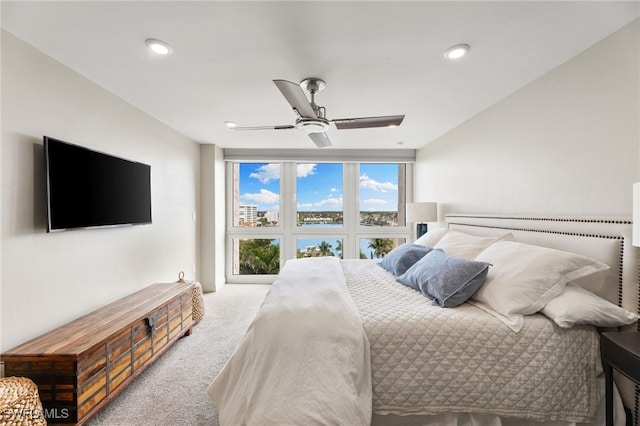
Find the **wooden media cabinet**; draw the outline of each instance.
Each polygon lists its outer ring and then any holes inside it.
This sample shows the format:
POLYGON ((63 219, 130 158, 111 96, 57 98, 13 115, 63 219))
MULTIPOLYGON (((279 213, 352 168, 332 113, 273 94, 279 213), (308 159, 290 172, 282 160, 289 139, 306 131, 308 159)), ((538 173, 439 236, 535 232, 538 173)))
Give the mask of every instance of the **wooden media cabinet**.
POLYGON ((84 424, 182 336, 191 334, 194 323, 192 316, 192 300, 193 284, 172 283, 168 284, 154 284, 29 341, 6 352, 1 357, 5 364, 5 375, 28 377, 37 384, 47 423, 84 424))

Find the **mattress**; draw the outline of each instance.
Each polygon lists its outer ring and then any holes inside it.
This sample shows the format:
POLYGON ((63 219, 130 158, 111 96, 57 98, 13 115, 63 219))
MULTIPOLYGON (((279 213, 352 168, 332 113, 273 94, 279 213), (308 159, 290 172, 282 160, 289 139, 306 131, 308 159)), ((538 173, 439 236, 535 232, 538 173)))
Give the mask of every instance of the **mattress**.
POLYGON ((395 282, 393 276, 378 266, 376 261, 345 260, 341 263, 350 294, 361 316, 366 334, 370 342, 374 414, 427 415, 454 412, 489 414, 543 421, 587 422, 592 420, 597 407, 601 372, 597 331, 592 326, 578 326, 568 329, 560 329, 542 315, 527 316, 522 330, 517 334, 495 317, 470 304, 451 309, 436 306, 418 292, 395 282))

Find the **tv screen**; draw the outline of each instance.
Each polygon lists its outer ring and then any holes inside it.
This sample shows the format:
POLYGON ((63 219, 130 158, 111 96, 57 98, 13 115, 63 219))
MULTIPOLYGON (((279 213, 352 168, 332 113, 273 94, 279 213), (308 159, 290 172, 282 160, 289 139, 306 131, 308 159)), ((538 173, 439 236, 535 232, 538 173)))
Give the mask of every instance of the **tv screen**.
POLYGON ((45 136, 44 142, 47 184, 47 232, 77 228, 85 228, 137 224, 148 224, 152 221, 151 208, 150 166, 98 152, 76 145, 45 136))

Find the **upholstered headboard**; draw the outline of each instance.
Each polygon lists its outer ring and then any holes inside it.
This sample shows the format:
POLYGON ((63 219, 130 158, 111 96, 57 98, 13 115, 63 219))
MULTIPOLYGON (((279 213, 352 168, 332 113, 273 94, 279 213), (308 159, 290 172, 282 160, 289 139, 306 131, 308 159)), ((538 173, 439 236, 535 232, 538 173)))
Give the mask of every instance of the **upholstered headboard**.
MULTIPOLYGON (((638 266, 638 248, 632 246, 632 222, 630 218, 592 217, 530 217, 487 215, 451 214, 446 216, 447 227, 480 236, 496 236, 511 232, 518 241, 572 252, 595 258, 610 266, 598 288, 589 288, 589 290, 614 303, 630 311, 640 313, 640 274, 638 266)), ((638 419, 640 389, 627 380, 617 376, 617 383, 626 406, 634 410, 634 419, 638 419)), ((637 324, 627 331, 636 331, 637 324)))

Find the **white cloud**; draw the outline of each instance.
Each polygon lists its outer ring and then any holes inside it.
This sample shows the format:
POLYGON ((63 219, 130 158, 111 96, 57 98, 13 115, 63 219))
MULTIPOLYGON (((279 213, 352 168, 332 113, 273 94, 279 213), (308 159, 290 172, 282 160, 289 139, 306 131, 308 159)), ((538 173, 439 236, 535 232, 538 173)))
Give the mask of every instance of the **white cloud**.
POLYGON ((330 190, 330 192, 338 192, 338 189, 334 187, 333 186, 330 190))
POLYGON ((299 203, 298 202, 297 207, 298 210, 311 208, 314 205, 311 203, 299 203))
POLYGON ((339 198, 335 198, 331 197, 326 199, 325 199, 315 203, 314 205, 317 206, 340 206, 342 205, 343 201, 342 197, 339 198))
POLYGON ((388 201, 383 199, 377 199, 371 198, 363 201, 364 204, 388 204, 388 201))
POLYGON ((278 180, 280 177, 280 164, 266 164, 257 169, 258 171, 250 174, 249 177, 257 179, 264 184, 268 183, 273 180, 278 180))
POLYGON ((274 193, 265 189, 261 189, 259 193, 250 194, 250 193, 244 194, 240 196, 243 200, 247 200, 265 204, 275 204, 279 202, 279 194, 274 193))
POLYGON ((365 172, 360 177, 360 187, 370 189, 376 191, 382 192, 386 192, 390 190, 398 190, 398 185, 391 182, 378 182, 369 177, 365 172))
POLYGON ((297 164, 297 177, 307 177, 307 176, 315 174, 315 169, 317 164, 297 164))

